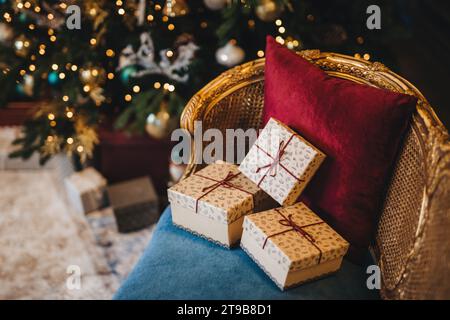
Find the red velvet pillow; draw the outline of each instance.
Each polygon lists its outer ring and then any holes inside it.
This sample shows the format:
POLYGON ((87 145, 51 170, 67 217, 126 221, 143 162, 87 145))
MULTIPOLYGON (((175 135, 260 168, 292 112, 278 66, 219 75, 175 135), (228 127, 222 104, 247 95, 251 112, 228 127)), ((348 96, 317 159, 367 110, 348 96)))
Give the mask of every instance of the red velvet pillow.
POLYGON ((328 156, 303 194, 302 199, 350 243, 349 258, 354 261, 361 260, 373 238, 380 212, 382 201, 401 142, 417 102, 416 98, 328 76, 325 72, 289 50, 281 46, 271 37, 267 37, 265 75, 265 103, 263 117, 264 124, 272 117, 283 122, 298 132, 328 156))

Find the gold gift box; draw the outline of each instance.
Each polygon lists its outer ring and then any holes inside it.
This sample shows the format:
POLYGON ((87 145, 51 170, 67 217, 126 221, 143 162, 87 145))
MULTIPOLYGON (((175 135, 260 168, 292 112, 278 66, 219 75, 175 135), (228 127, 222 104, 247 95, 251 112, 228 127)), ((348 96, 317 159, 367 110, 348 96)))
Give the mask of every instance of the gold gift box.
POLYGON ((258 138, 240 165, 239 170, 280 204, 284 206, 294 204, 325 158, 325 154, 311 144, 284 124, 271 117, 258 138))
POLYGON ((226 163, 214 163, 201 170, 168 189, 168 196, 171 206, 173 223, 189 231, 226 247, 236 244, 242 235, 242 226, 244 215, 260 211, 274 206, 274 202, 259 188, 251 181, 238 171, 237 166, 226 163))
POLYGON ((342 260, 348 249, 349 243, 345 240, 315 214, 302 202, 288 207, 275 209, 246 216, 244 220, 241 247, 259 265, 281 290, 336 272, 340 267, 342 260))

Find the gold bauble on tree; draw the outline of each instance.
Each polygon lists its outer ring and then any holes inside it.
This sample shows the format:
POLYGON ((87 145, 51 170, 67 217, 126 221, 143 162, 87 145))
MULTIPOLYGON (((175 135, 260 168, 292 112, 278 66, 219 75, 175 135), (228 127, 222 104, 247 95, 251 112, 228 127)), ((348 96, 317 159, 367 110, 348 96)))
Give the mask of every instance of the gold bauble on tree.
POLYGON ((278 18, 284 10, 284 6, 275 0, 259 0, 259 2, 255 9, 256 14, 259 19, 265 22, 271 22, 278 18))
POLYGON ((163 10, 163 14, 170 17, 177 17, 186 15, 189 11, 189 7, 186 2, 185 0, 167 0, 164 6, 163 10))
POLYGON ((172 117, 168 111, 168 106, 167 102, 163 100, 163 102, 161 103, 159 111, 155 113, 150 113, 147 119, 145 128, 150 137, 157 139, 162 139, 166 138, 170 135, 173 130, 177 128, 178 120, 174 117, 172 117))

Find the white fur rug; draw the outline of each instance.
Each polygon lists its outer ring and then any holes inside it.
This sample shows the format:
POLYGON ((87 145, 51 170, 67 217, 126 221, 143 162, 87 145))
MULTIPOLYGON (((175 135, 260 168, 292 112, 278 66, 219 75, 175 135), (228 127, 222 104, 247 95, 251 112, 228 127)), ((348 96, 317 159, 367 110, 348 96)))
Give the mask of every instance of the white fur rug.
POLYGON ((28 170, 26 171, 0 171, 0 299, 110 299, 118 286, 118 279, 112 275, 103 255, 96 246, 94 238, 85 218, 76 214, 66 202, 62 187, 52 170, 28 170), (66 284, 69 276, 66 269, 72 265, 79 266, 81 273, 81 289, 69 289, 66 284))

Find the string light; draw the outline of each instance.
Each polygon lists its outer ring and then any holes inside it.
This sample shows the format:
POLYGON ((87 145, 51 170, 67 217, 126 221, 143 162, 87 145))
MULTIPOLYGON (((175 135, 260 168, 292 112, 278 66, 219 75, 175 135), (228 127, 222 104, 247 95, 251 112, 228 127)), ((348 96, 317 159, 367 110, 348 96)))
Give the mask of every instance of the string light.
POLYGON ((151 22, 154 20, 154 16, 150 14, 150 15, 147 16, 147 20, 151 22))
POLYGON ((138 93, 140 92, 140 87, 138 85, 134 85, 136 86, 133 86, 133 92, 138 93))
POLYGON ((36 6, 34 9, 35 12, 38 13, 42 10, 41 9, 39 6, 36 6))
POLYGON ((52 35, 50 38, 51 43, 52 42, 55 42, 56 40, 56 36, 52 35))
POLYGON ((55 127, 57 125, 56 121, 51 121, 50 124, 51 127, 55 127))
POLYGON ((114 79, 114 73, 108 73, 107 78, 110 80, 114 79))
POLYGON ((264 57, 264 51, 262 50, 260 50, 257 52, 257 56, 261 58, 264 57))
POLYGON ((96 45, 97 41, 95 38, 91 38, 90 40, 90 44, 93 46, 96 45))
POLYGON ((62 97, 63 102, 64 101, 65 102, 69 101, 69 96, 65 95, 62 97))
POLYGON ((130 102, 132 100, 132 96, 130 94, 126 94, 128 95, 125 95, 124 99, 126 100, 124 101, 130 102))
POLYGON ((55 115, 53 113, 49 113, 47 117, 48 117, 49 120, 54 120, 55 119, 55 115))
POLYGON ((122 6, 122 4, 123 4, 121 0, 117 0, 116 3, 117 6, 122 6))
POLYGON ((156 89, 160 89, 161 87, 161 83, 159 82, 155 82, 154 85, 155 90, 156 89))
POLYGON ((367 53, 363 55, 363 59, 368 61, 369 59, 370 61, 370 54, 367 53))
POLYGON ((90 90, 90 86, 89 85, 85 85, 83 88, 84 93, 85 92, 89 92, 90 90))
POLYGON ((26 1, 24 5, 25 7, 25 8, 29 9, 31 6, 31 4, 28 0, 27 3, 26 1))
POLYGON ((73 144, 74 140, 74 139, 70 137, 68 138, 67 138, 66 142, 68 142, 66 143, 70 145, 73 144))
POLYGON ((73 112, 72 111, 68 111, 66 114, 67 118, 71 119, 73 116, 73 112))
POLYGON ((83 146, 78 146, 77 148, 77 152, 82 153, 84 150, 83 146))
POLYGON ((59 77, 61 80, 65 78, 65 73, 62 73, 62 71, 59 75, 59 77))
POLYGON ((167 22, 169 19, 169 17, 167 16, 163 16, 162 19, 163 22, 167 22))
POLYGON ((175 90, 175 86, 173 85, 169 85, 168 90, 169 92, 173 92, 175 90))
POLYGON ((51 68, 53 68, 51 69, 55 71, 58 70, 59 66, 56 64, 52 64, 51 68))
POLYGON ((72 65, 71 68, 71 70, 75 72, 75 70, 76 72, 78 68, 77 65, 72 65))
POLYGON ((115 53, 112 49, 108 49, 107 51, 106 49, 106 55, 109 57, 114 57, 115 53))
POLYGON ((173 31, 175 28, 174 24, 169 24, 168 26, 168 30, 171 31, 173 31))
POLYGON ((47 17, 49 20, 53 20, 54 19, 54 15, 51 13, 50 12, 47 16, 47 17))
POLYGON ((279 33, 283 34, 285 32, 285 28, 284 27, 280 27, 278 30, 279 33))
POLYGON ((162 9, 162 7, 158 4, 156 4, 154 8, 155 8, 156 11, 158 11, 162 9))
POLYGON ((278 19, 275 21, 276 26, 281 26, 282 24, 282 20, 278 19))
POLYGON ((166 52, 166 56, 170 58, 171 57, 174 55, 173 51, 169 50, 166 52))
POLYGON ((118 11, 119 16, 120 15, 124 15, 125 14, 125 10, 122 8, 121 7, 118 11))
POLYGON ((29 66, 29 70, 32 72, 34 72, 36 70, 36 66, 32 64, 29 66))

